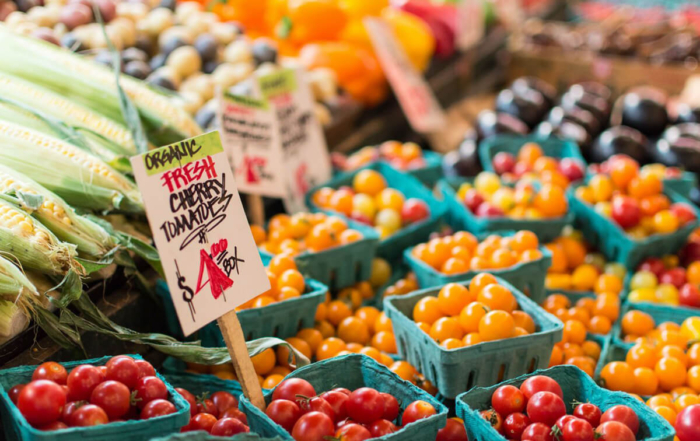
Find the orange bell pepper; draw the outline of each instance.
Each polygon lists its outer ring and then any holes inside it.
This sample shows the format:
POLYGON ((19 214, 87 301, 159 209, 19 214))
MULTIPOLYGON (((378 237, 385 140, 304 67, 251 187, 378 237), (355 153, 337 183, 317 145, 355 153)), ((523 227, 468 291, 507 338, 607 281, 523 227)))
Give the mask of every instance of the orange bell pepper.
POLYGON ((287 15, 291 26, 288 38, 295 43, 306 43, 320 41, 336 40, 347 23, 347 17, 344 11, 340 8, 335 0, 289 0, 287 15))
POLYGON ((385 98, 388 91, 387 84, 378 62, 370 51, 343 41, 337 42, 323 42, 308 44, 303 47, 299 54, 300 61, 309 69, 321 67, 329 68, 335 72, 339 84, 356 100, 367 106, 372 106, 377 104, 385 98))
POLYGON ((435 49, 435 39, 428 25, 419 18, 413 15, 391 7, 382 10, 381 17, 389 23, 398 41, 400 42, 412 64, 421 72, 427 68, 435 49))
POLYGON ((383 9, 389 6, 389 0, 339 0, 339 6, 344 10, 347 15, 353 19, 360 19, 366 16, 379 16, 383 9))

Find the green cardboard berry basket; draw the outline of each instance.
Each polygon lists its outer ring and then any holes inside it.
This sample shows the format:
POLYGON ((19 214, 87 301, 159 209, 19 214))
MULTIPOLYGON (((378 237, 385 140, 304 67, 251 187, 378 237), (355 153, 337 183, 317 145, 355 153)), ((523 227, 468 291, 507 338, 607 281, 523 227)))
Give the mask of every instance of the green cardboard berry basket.
MULTIPOLYGON (((634 268, 647 257, 674 254, 685 244, 689 235, 699 224, 698 220, 690 222, 672 233, 663 235, 655 234, 640 240, 636 240, 628 236, 625 231, 610 219, 604 217, 596 212, 593 206, 581 200, 574 195, 576 187, 572 186, 568 190, 570 208, 575 215, 577 223, 580 227, 589 243, 601 251, 609 261, 615 261, 623 263, 628 269, 634 268)), ((684 197, 666 187, 663 192, 674 203, 683 202, 694 208, 696 214, 700 219, 700 210, 684 197)))
POLYGON ((491 406, 491 396, 498 387, 505 385, 512 385, 518 387, 528 378, 537 375, 547 376, 557 381, 562 388, 568 415, 572 413, 574 401, 594 404, 604 411, 616 405, 625 405, 631 408, 639 417, 640 425, 636 439, 647 441, 672 441, 675 434, 673 427, 663 418, 646 405, 630 395, 625 393, 606 390, 598 386, 590 376, 575 366, 557 366, 550 369, 541 370, 488 387, 477 387, 457 397, 457 415, 463 419, 470 441, 478 441, 507 440, 503 436, 497 433, 486 420, 479 415, 480 410, 488 410, 491 406))
MULTIPOLYGON (((380 392, 392 394, 398 401, 401 408, 399 416, 395 422, 398 426, 404 408, 413 401, 422 400, 433 406, 438 412, 434 415, 409 424, 393 434, 372 438, 373 440, 392 441, 435 440, 439 429, 445 425, 448 409, 431 395, 414 385, 401 379, 384 366, 364 355, 350 354, 329 359, 306 366, 291 373, 287 378, 301 378, 311 383, 318 394, 341 386, 352 391, 362 387, 372 387, 380 392)), ((270 420, 264 412, 258 409, 243 396, 240 400, 240 408, 247 415, 251 430, 264 436, 279 436, 285 440, 293 440, 290 434, 277 424, 270 420)), ((266 404, 270 403, 273 391, 268 391, 265 395, 266 404)))
MULTIPOLYGON (((29 383, 36 366, 21 366, 0 371, 0 416, 7 441, 70 441, 78 439, 93 441, 118 441, 127 438, 131 441, 149 440, 154 437, 177 432, 190 421, 190 405, 175 391, 173 386, 162 376, 157 373, 158 378, 164 381, 168 391, 168 400, 175 405, 177 413, 145 420, 134 420, 89 427, 77 427, 54 431, 45 432, 32 427, 21 414, 19 410, 10 400, 7 391, 15 385, 29 383)), ((99 366, 105 365, 112 357, 108 356, 100 358, 60 363, 69 371, 74 367, 84 364, 99 366)), ((142 359, 140 355, 128 355, 136 359, 142 359)))
MULTIPOLYGON (((349 228, 362 232, 363 238, 355 242, 317 252, 311 252, 305 251, 294 257, 295 261, 300 272, 326 285, 333 291, 338 290, 370 278, 372 261, 376 254, 379 243, 378 233, 371 227, 345 218, 349 228)), ((271 257, 272 255, 264 251, 260 251, 261 255, 271 257)))
MULTIPOLYGON (((470 279, 480 273, 485 272, 498 276, 507 281, 526 294, 539 305, 543 301, 546 295, 545 288, 545 277, 551 264, 551 252, 542 245, 538 248, 542 253, 542 258, 529 262, 519 263, 508 268, 480 270, 471 270, 467 272, 454 275, 447 275, 438 271, 424 262, 412 255, 413 247, 404 250, 404 260, 415 273, 421 288, 441 287, 449 283, 454 283, 470 279)), ((493 232, 503 237, 513 236, 516 232, 510 231, 508 232, 493 232)), ((481 234, 479 240, 485 239, 486 235, 481 234)))
MULTIPOLYGON (((385 311, 392 322, 400 357, 406 360, 426 376, 437 388, 441 395, 447 398, 454 398, 473 387, 489 385, 530 372, 548 365, 554 344, 561 340, 563 332, 562 322, 544 310, 505 280, 496 277, 499 283, 512 291, 521 309, 532 317, 536 325, 536 332, 530 335, 498 341, 487 342, 452 350, 447 350, 441 347, 428 335, 420 329, 412 318, 414 306, 424 297, 438 295, 440 288, 428 288, 406 295, 385 298, 385 311)), ((467 286, 470 280, 464 280, 461 284, 467 286)))
POLYGON ((442 196, 447 209, 446 218, 451 227, 455 230, 465 230, 477 234, 510 230, 514 231, 529 230, 536 234, 541 242, 546 243, 551 241, 560 236, 564 228, 573 223, 574 217, 570 207, 566 215, 558 218, 537 220, 533 219, 512 219, 507 217, 487 218, 476 216, 461 203, 456 197, 459 186, 464 183, 473 183, 475 178, 447 178, 439 181, 437 185, 438 190, 442 196))
POLYGON ((313 188, 306 194, 306 204, 314 211, 320 211, 329 214, 344 216, 333 211, 320 208, 313 203, 312 197, 315 192, 322 187, 338 188, 342 186, 352 186, 352 182, 355 175, 362 170, 369 169, 377 171, 386 179, 388 186, 402 192, 406 198, 415 198, 423 200, 429 206, 430 214, 428 219, 404 227, 394 234, 380 241, 377 251, 378 255, 390 261, 400 258, 404 249, 427 239, 431 233, 437 230, 446 210, 445 206, 433 197, 432 192, 424 186, 413 176, 395 169, 386 163, 378 162, 356 170, 342 174, 319 186, 313 188))
POLYGON ((696 174, 688 171, 682 173, 681 177, 676 179, 664 179, 663 181, 664 187, 668 188, 676 192, 686 198, 689 198, 692 190, 698 183, 696 174))
POLYGON ((509 153, 516 157, 522 146, 528 143, 535 143, 540 146, 545 156, 559 159, 568 158, 574 159, 580 161, 585 174, 587 163, 583 157, 577 144, 572 141, 555 138, 548 138, 544 139, 532 136, 504 135, 498 135, 484 141, 479 147, 479 156, 482 167, 485 171, 494 172, 492 160, 498 153, 503 152, 509 153))
MULTIPOLYGON (((309 278, 305 278, 306 290, 301 296, 296 298, 274 303, 265 307, 248 309, 237 312, 246 340, 250 340, 265 337, 274 337, 295 335, 298 330, 313 326, 317 306, 325 301, 328 289, 324 284, 309 278)), ((169 330, 174 335, 181 336, 182 332, 177 317, 167 284, 162 280, 157 280, 156 291, 163 301, 165 309, 169 330)), ((204 327, 199 331, 198 336, 204 346, 211 347, 224 347, 225 343, 216 322, 212 322, 204 327)), ((262 263, 267 266, 271 258, 267 253, 261 253, 262 263)))

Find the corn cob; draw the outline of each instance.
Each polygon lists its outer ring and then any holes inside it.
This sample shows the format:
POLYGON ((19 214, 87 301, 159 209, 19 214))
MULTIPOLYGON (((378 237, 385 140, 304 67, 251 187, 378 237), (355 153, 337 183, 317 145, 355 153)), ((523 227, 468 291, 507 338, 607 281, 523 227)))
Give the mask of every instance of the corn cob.
POLYGON ((0 300, 0 346, 23 331, 28 327, 29 319, 26 313, 16 304, 12 302, 4 300, 0 300))
POLYGON ((27 212, 36 218, 62 241, 75 244, 78 251, 91 257, 101 258, 117 245, 107 231, 95 223, 75 213, 74 209, 67 204, 59 197, 26 176, 0 164, 0 195, 11 197, 27 212), (36 196, 41 199, 30 204, 23 195, 36 196))
POLYGON ((36 270, 46 274, 55 275, 65 274, 72 268, 82 272, 79 265, 74 259, 77 253, 74 245, 62 242, 49 230, 38 221, 34 219, 18 207, 3 199, 0 199, 0 244, 2 244, 2 252, 16 259, 23 267, 36 270))
POLYGON ((73 206, 98 211, 117 209, 133 212, 144 212, 141 196, 134 183, 94 156, 68 143, 32 130, 4 121, 0 121, 0 163, 29 177, 56 194, 73 206))
MULTIPOLYGON (((128 126, 122 114, 114 74, 111 70, 90 60, 40 40, 15 34, 4 25, 0 23, 0 39, 3 55, 0 59, 0 71, 17 76, 50 89, 114 120, 128 126)), ((121 76, 120 83, 126 95, 132 100, 143 120, 148 137, 155 145, 164 145, 201 134, 201 129, 197 124, 185 111, 174 106, 170 98, 153 90, 141 81, 125 76, 121 76)))
POLYGON ((86 128, 106 138, 121 148, 116 153, 122 155, 129 156, 137 153, 136 147, 131 134, 127 128, 87 108, 72 102, 63 97, 37 85, 3 73, 0 77, 0 97, 21 103, 61 120, 67 125, 86 128))
POLYGON ((21 299, 24 296, 34 296, 39 297, 39 293, 33 284, 23 272, 13 263, 0 255, 0 299, 14 303, 21 299))

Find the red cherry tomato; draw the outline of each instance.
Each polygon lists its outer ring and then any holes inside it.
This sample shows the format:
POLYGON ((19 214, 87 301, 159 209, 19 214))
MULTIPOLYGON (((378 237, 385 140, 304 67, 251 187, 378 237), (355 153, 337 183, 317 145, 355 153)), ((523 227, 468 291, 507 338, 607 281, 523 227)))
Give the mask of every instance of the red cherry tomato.
POLYGON ((567 423, 562 431, 562 441, 594 441, 595 437, 593 428, 588 421, 578 418, 574 418, 567 423))
POLYGON ((216 407, 219 412, 219 415, 221 415, 230 408, 238 408, 238 400, 230 393, 223 391, 217 391, 210 396, 210 398, 216 407))
POLYGON ((439 430, 435 441, 469 441, 466 432, 464 425, 460 422, 454 419, 448 419, 446 424, 443 428, 439 430))
POLYGON ((639 223, 641 218, 641 210, 638 201, 631 197, 621 195, 613 197, 612 204, 612 211, 611 215, 613 220, 621 227, 625 229, 633 227, 639 223))
POLYGON ((563 393, 561 388, 556 381, 549 377, 539 375, 531 377, 524 381, 520 388, 527 400, 528 400, 538 392, 548 391, 554 393, 563 399, 563 393))
POLYGON ((331 391, 338 392, 340 392, 345 394, 349 396, 351 393, 351 391, 349 389, 345 388, 336 388, 331 391))
POLYGON ((221 414, 221 418, 234 418, 239 420, 242 422, 247 425, 248 424, 247 419, 247 417, 243 412, 236 408, 229 408, 222 416, 221 414))
POLYGON ((403 224, 406 225, 416 223, 425 219, 430 216, 430 210, 427 204, 422 200, 414 198, 409 198, 404 203, 401 210, 401 216, 403 224))
POLYGON ((106 379, 111 380, 118 381, 124 384, 131 390, 135 389, 139 376, 139 369, 134 359, 128 356, 123 355, 111 358, 106 364, 106 379))
POLYGON ((521 437, 521 440, 526 441, 555 441, 555 439, 551 433, 551 428, 543 423, 532 423, 526 428, 521 437))
POLYGON ((175 388, 176 391, 189 403, 190 407, 190 415, 191 417, 195 415, 196 415, 196 407, 197 403, 196 401, 196 397, 188 391, 182 388, 175 388))
POLYGON ((368 428, 373 438, 394 433, 400 429, 392 422, 384 419, 379 419, 370 424, 368 428))
POLYGON ((401 419, 403 427, 421 419, 427 418, 437 413, 433 406, 425 401, 418 400, 409 404, 404 411, 401 419))
POLYGON ((528 417, 524 414, 520 412, 516 412, 511 414, 506 417, 503 423, 503 431, 505 435, 508 439, 520 439, 522 435, 526 428, 530 425, 530 421, 528 417))
POLYGON ((634 433, 625 424, 615 421, 602 422, 604 423, 597 427, 595 433, 598 433, 598 438, 606 441, 635 441, 636 439, 634 433))
POLYGON ((503 417, 493 410, 485 410, 480 412, 480 416, 491 424, 492 428, 499 433, 503 433, 503 417))
POLYGON ((14 386, 8 391, 8 395, 12 403, 17 404, 17 399, 21 391, 25 386, 24 384, 18 384, 14 386))
POLYGON ((245 433, 249 432, 249 428, 244 424, 240 420, 232 418, 224 418, 217 421, 212 427, 210 431, 211 435, 216 436, 222 436, 226 437, 235 435, 241 433, 245 433))
POLYGON ((88 402, 81 401, 77 402, 73 401, 74 402, 68 402, 63 408, 61 415, 60 420, 68 425, 72 425, 71 419, 72 415, 78 408, 87 403, 88 402))
POLYGON ((364 441, 372 438, 370 431, 365 427, 355 423, 353 424, 347 424, 337 430, 335 436, 339 441, 364 441))
POLYGON ((91 404, 87 404, 82 406, 81 406, 73 412, 70 418, 71 420, 71 426, 78 427, 86 427, 107 424, 110 420, 105 412, 101 407, 91 404))
POLYGON ((202 430, 210 434, 212 429, 218 420, 213 415, 206 413, 198 413, 190 419, 189 425, 189 430, 193 431, 202 430))
POLYGON ((600 422, 603 423, 610 421, 617 421, 622 423, 629 427, 632 432, 636 435, 639 428, 639 420, 637 415, 630 407, 623 405, 616 405, 605 411, 601 417, 600 422))
POLYGON ((291 432, 295 424, 302 415, 302 412, 298 405, 294 402, 287 400, 279 399, 281 400, 274 400, 267 406, 266 415, 275 422, 284 428, 287 432, 291 432))
POLYGON ((597 427, 600 423, 601 413, 600 409, 596 405, 589 403, 583 403, 576 406, 574 410, 573 415, 584 420, 588 421, 593 427, 597 427))
POLYGON ((272 400, 284 399, 296 402, 299 400, 297 394, 306 397, 312 397, 317 395, 312 385, 305 380, 297 378, 292 378, 287 380, 282 381, 275 389, 272 396, 272 400))
POLYGON ((335 415, 335 421, 343 420, 347 418, 347 411, 345 406, 349 395, 337 390, 333 390, 324 393, 319 396, 329 403, 333 410, 335 415))
POLYGON ((496 389, 491 398, 491 402, 493 409, 501 415, 505 417, 513 413, 519 412, 523 412, 525 408, 526 402, 524 394, 516 387, 511 385, 505 385, 496 389))
POLYGON ((527 414, 532 422, 541 422, 549 426, 553 425, 558 419, 566 414, 566 408, 562 399, 558 396, 551 392, 538 392, 529 399, 527 405, 527 414))
POLYGON ((141 419, 148 419, 168 415, 177 412, 177 410, 174 404, 166 400, 162 399, 157 399, 148 403, 141 411, 140 415, 141 419))
POLYGON ((71 401, 88 401, 93 390, 98 384, 104 381, 104 377, 97 367, 89 365, 79 365, 73 369, 67 377, 68 397, 71 401))
POLYGON ((382 418, 389 421, 394 421, 398 417, 399 411, 399 404, 397 399, 393 396, 387 393, 380 393, 380 394, 384 400, 384 413, 382 418))
POLYGON ((20 412, 31 425, 38 426, 49 424, 59 419, 62 409, 66 402, 66 394, 63 388, 59 385, 52 381, 46 380, 38 380, 28 383, 21 391, 17 400, 17 406, 20 412))
POLYGON ((149 376, 157 376, 154 368, 148 361, 140 359, 133 360, 138 368, 138 373, 137 377, 138 379, 149 376))
POLYGON ((55 421, 53 422, 39 427, 39 430, 45 431, 49 431, 60 430, 68 428, 68 425, 61 421, 55 421))
POLYGON ((218 410, 215 405, 211 399, 205 399, 198 401, 196 408, 197 408, 197 413, 207 413, 212 415, 218 419, 219 415, 218 410))
POLYGON ((135 388, 137 401, 136 402, 138 408, 142 409, 150 402, 156 399, 166 399, 168 396, 167 388, 162 380, 154 376, 146 376, 137 380, 135 388))
POLYGON ((45 362, 38 366, 33 373, 32 380, 38 380, 42 379, 52 381, 60 385, 65 385, 67 380, 68 373, 64 367, 58 363, 54 362, 45 362))
POLYGON ((384 399, 377 390, 368 387, 364 387, 355 390, 350 394, 346 403, 346 410, 349 417, 355 421, 362 424, 368 424, 378 419, 381 419, 384 413, 384 399))
POLYGON ((129 389, 123 384, 116 381, 108 380, 96 386, 91 394, 90 403, 98 406, 102 408, 111 420, 123 417, 129 411, 131 395, 129 389))
POLYGON ((563 430, 567 423, 573 420, 577 418, 576 417, 572 415, 565 415, 563 416, 557 420, 555 424, 560 431, 564 431, 563 430))
POLYGON ((311 412, 301 416, 294 426, 291 434, 295 441, 325 441, 327 437, 332 437, 335 433, 333 422, 326 414, 319 412, 311 412))
POLYGON ((700 405, 696 405, 689 406, 681 411, 677 416, 675 423, 676 434, 680 441, 691 441, 700 439, 700 405))

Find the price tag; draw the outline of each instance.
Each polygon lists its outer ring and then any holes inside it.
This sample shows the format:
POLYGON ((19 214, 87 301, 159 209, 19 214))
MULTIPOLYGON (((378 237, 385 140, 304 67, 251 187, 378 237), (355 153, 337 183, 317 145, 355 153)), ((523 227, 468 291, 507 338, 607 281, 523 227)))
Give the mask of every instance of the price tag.
POLYGON ((258 76, 255 85, 256 93, 271 104, 276 110, 286 181, 287 194, 284 200, 286 210, 291 213, 307 210, 304 199, 307 192, 314 186, 330 179, 332 174, 329 155, 323 131, 314 113, 312 93, 301 71, 297 69, 283 69, 274 73, 258 76))
POLYGON ((284 167, 278 127, 275 112, 266 101, 253 98, 233 95, 226 92, 219 94, 219 116, 223 144, 235 176, 239 192, 281 198, 287 195, 284 167))
POLYGON ((249 300, 270 289, 270 284, 253 238, 226 155, 217 132, 211 132, 170 145, 131 158, 134 174, 144 200, 151 230, 160 255, 175 308, 184 334, 190 334, 249 300))
POLYGON ((482 40, 485 32, 484 11, 483 0, 462 0, 457 4, 458 22, 457 46, 460 50, 465 51, 471 48, 482 40))
POLYGON ((432 91, 422 76, 412 65, 403 49, 396 39, 388 24, 379 18, 371 17, 365 17, 364 23, 383 70, 409 122, 414 130, 423 134, 441 131, 446 125, 445 115, 432 91))

